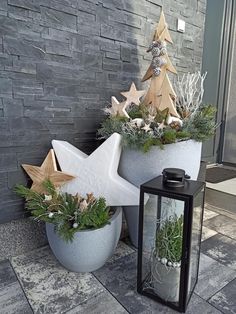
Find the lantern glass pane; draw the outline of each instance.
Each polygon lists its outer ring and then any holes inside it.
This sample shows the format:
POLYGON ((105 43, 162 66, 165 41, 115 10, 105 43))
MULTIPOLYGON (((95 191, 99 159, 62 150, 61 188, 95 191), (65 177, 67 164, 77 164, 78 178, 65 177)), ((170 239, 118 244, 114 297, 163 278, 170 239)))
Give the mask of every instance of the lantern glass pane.
POLYGON ((193 211, 192 232, 191 239, 190 256, 189 277, 188 290, 188 294, 190 298, 190 296, 193 291, 197 281, 198 273, 199 261, 200 253, 201 231, 202 225, 203 207, 204 193, 204 189, 202 189, 196 196, 194 199, 193 206, 193 211))
POLYGON ((148 194, 149 199, 144 208, 143 225, 142 278, 142 289, 147 292, 155 295, 166 301, 175 303, 177 307, 179 302, 180 279, 182 252, 183 228, 183 222, 185 202, 184 201, 157 195, 148 194))

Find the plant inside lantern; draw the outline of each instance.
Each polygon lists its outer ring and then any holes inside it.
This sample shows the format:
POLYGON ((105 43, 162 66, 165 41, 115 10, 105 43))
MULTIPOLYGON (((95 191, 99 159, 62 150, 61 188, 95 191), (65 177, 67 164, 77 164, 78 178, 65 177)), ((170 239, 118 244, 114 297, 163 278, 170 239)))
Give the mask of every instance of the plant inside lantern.
POLYGON ((168 266, 179 267, 181 259, 182 251, 183 227, 183 216, 178 217, 177 215, 173 215, 168 218, 162 222, 160 222, 160 226, 157 230, 156 241, 155 257, 163 264, 168 266))
POLYGON ((179 216, 175 215, 169 217, 163 221, 159 221, 157 229, 155 247, 151 259, 151 275, 150 282, 153 286, 153 290, 157 292, 159 296, 168 301, 177 302, 179 295, 179 284, 180 272, 182 253, 183 229, 183 216, 177 217, 179 216))

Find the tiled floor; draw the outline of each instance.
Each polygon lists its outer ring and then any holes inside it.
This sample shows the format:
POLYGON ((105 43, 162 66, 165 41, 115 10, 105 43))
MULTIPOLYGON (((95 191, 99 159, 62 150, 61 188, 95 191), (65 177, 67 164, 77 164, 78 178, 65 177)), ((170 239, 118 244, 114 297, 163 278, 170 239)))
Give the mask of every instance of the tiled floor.
MULTIPOLYGON (((169 314, 176 312, 149 299, 136 293, 136 250, 123 242, 120 242, 116 252, 110 261, 101 269, 93 273, 80 274, 67 271, 56 260, 47 246, 0 263, 0 314, 7 314, 49 313, 56 314, 68 313, 73 314, 79 313, 88 314, 150 313, 169 314)), ((205 212, 202 248, 200 264, 199 281, 186 313, 197 314, 205 314, 236 313, 236 221, 236 217, 226 212, 221 214, 212 207, 207 206, 205 212)))

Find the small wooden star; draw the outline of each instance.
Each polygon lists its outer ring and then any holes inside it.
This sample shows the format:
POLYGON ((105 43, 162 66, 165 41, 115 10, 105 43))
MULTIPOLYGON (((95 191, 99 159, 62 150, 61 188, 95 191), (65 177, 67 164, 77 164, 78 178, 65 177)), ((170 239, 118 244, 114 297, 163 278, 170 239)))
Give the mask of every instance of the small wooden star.
POLYGON ((40 167, 38 166, 34 166, 26 164, 22 164, 22 166, 33 182, 31 189, 39 193, 43 193, 46 192, 44 187, 42 183, 46 180, 50 180, 53 184, 55 187, 59 187, 69 181, 75 178, 75 177, 66 173, 57 170, 57 168, 55 156, 53 149, 51 149, 40 167))
POLYGON ((126 101, 119 103, 119 101, 115 98, 117 97, 112 96, 111 99, 111 108, 108 109, 111 116, 116 116, 118 115, 122 117, 126 117, 129 118, 129 116, 125 109, 126 109, 127 105, 127 103, 126 101))
POLYGON ((166 128, 165 121, 163 120, 158 126, 158 130, 164 130, 162 129, 166 128))
POLYGON ((139 106, 140 102, 139 99, 144 95, 146 91, 144 90, 138 91, 134 83, 132 83, 129 91, 125 92, 121 92, 121 96, 122 95, 127 99, 127 103, 129 104, 133 103, 138 106, 139 106))
POLYGON ((150 124, 146 124, 146 122, 143 128, 142 126, 142 130, 144 130, 146 132, 152 131, 152 128, 150 128, 150 124))

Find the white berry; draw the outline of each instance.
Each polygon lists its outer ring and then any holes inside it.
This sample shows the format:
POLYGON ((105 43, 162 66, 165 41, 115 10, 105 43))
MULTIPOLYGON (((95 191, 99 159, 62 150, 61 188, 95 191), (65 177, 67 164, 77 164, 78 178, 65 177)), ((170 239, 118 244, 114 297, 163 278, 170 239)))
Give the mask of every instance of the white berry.
POLYGON ((74 223, 73 226, 73 228, 77 228, 78 227, 78 223, 74 223))
POLYGON ((52 218, 54 215, 51 211, 48 216, 50 218, 52 218))

